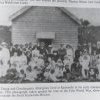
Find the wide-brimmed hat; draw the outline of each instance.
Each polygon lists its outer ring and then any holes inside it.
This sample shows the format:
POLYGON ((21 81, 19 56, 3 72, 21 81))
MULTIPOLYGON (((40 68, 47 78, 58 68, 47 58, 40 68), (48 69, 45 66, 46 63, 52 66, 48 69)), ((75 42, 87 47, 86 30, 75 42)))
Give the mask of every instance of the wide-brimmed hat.
POLYGON ((2 42, 1 45, 2 46, 7 46, 7 43, 6 42, 2 42))

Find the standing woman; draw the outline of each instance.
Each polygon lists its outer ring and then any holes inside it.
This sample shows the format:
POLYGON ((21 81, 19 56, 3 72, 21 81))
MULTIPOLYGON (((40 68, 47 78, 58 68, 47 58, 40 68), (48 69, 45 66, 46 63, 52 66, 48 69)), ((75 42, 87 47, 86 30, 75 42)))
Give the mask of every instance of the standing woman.
POLYGON ((3 67, 2 74, 4 77, 7 73, 8 68, 9 69, 10 56, 9 48, 8 50, 7 45, 5 42, 4 42, 2 42, 1 45, 2 45, 2 49, 1 53, 4 55, 2 55, 2 59, 3 67))

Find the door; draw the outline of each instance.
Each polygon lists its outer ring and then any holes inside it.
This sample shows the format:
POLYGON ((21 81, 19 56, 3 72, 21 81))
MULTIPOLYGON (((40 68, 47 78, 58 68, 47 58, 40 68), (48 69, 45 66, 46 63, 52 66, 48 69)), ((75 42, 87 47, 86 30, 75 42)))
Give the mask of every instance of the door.
POLYGON ((41 43, 44 43, 44 46, 47 47, 50 45, 52 45, 52 39, 39 39, 39 43, 41 46, 41 43))

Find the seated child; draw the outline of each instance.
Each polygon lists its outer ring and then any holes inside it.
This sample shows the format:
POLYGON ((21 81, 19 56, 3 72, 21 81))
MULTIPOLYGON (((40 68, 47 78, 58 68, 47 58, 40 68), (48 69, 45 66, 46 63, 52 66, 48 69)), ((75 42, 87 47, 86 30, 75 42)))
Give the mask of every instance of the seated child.
POLYGON ((19 74, 16 69, 17 68, 11 68, 7 70, 6 81, 8 83, 13 83, 18 81, 18 78, 19 74))
POLYGON ((56 71, 52 69, 50 72, 49 76, 49 80, 52 82, 58 82, 60 80, 58 79, 57 78, 55 72, 56 71))
POLYGON ((43 75, 42 70, 40 67, 36 66, 36 69, 34 69, 34 76, 35 74, 37 78, 36 79, 35 77, 36 81, 41 81, 43 79, 43 75))
POLYGON ((65 65, 64 72, 64 80, 66 81, 70 81, 71 75, 69 68, 69 65, 65 65))
POLYGON ((26 55, 22 52, 22 53, 19 57, 19 73, 22 69, 25 73, 26 71, 27 66, 28 68, 27 63, 27 59, 26 55))
POLYGON ((44 66, 44 62, 43 57, 41 54, 38 59, 38 61, 37 66, 42 70, 44 66))
POLYGON ((80 61, 74 61, 74 62, 71 66, 71 75, 72 79, 76 80, 81 78, 82 76, 82 65, 78 62, 80 61))
POLYGON ((19 82, 20 83, 24 81, 26 76, 25 72, 23 72, 25 71, 21 69, 19 75, 18 83, 19 82))
POLYGON ((71 67, 70 62, 70 60, 67 55, 66 57, 65 55, 63 63, 65 64, 63 65, 69 67, 68 69, 70 70, 70 65, 71 67))
POLYGON ((14 52, 14 54, 10 59, 10 61, 11 67, 15 67, 18 72, 19 72, 19 57, 17 52, 14 52))
POLYGON ((97 77, 98 73, 99 73, 97 68, 91 67, 93 68, 89 68, 89 81, 96 81, 97 79, 97 77))
POLYGON ((27 59, 27 63, 28 65, 31 60, 31 56, 32 57, 31 51, 28 51, 24 54, 26 54, 27 59))
POLYGON ((45 81, 51 81, 49 80, 50 72, 50 67, 46 66, 44 74, 45 81))
POLYGON ((51 69, 54 69, 55 67, 55 61, 50 57, 48 57, 49 67, 51 67, 51 69))
POLYGON ((90 55, 89 55, 87 50, 85 49, 83 54, 84 55, 80 56, 79 60, 81 65, 82 65, 82 77, 85 79, 89 78, 88 77, 88 73, 90 61, 90 55))
POLYGON ((25 80, 29 82, 31 82, 35 81, 35 80, 37 77, 37 75, 33 73, 35 72, 31 70, 33 69, 29 66, 28 68, 27 66, 26 72, 26 76, 25 80))
POLYGON ((52 57, 55 62, 57 62, 58 58, 59 58, 58 51, 53 51, 53 57, 52 57))
POLYGON ((34 50, 32 50, 32 57, 34 55, 38 57, 39 57, 40 52, 39 51, 37 46, 35 44, 34 50))
POLYGON ((57 63, 55 64, 59 66, 59 68, 62 68, 63 70, 64 66, 64 65, 61 59, 58 59, 57 63))
POLYGON ((55 75, 58 80, 59 78, 59 81, 62 81, 64 69, 64 66, 61 64, 57 63, 55 66, 55 75))
POLYGON ((54 69, 50 69, 50 67, 47 67, 44 74, 45 80, 45 81, 50 82, 56 82, 60 80, 58 79, 57 78, 57 74, 56 74, 54 69))
POLYGON ((34 69, 34 67, 38 65, 38 57, 32 57, 30 62, 29 63, 29 67, 30 65, 33 71, 34 69))

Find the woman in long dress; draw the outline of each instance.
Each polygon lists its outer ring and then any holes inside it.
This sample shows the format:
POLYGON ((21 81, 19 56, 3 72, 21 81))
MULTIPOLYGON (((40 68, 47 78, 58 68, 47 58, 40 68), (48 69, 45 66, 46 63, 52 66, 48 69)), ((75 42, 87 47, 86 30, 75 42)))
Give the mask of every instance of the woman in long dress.
POLYGON ((7 73, 7 71, 9 68, 10 55, 9 48, 8 50, 7 45, 4 41, 1 45, 2 45, 2 50, 1 51, 2 55, 1 56, 3 65, 2 68, 3 66, 2 72, 2 76, 5 76, 7 73))

